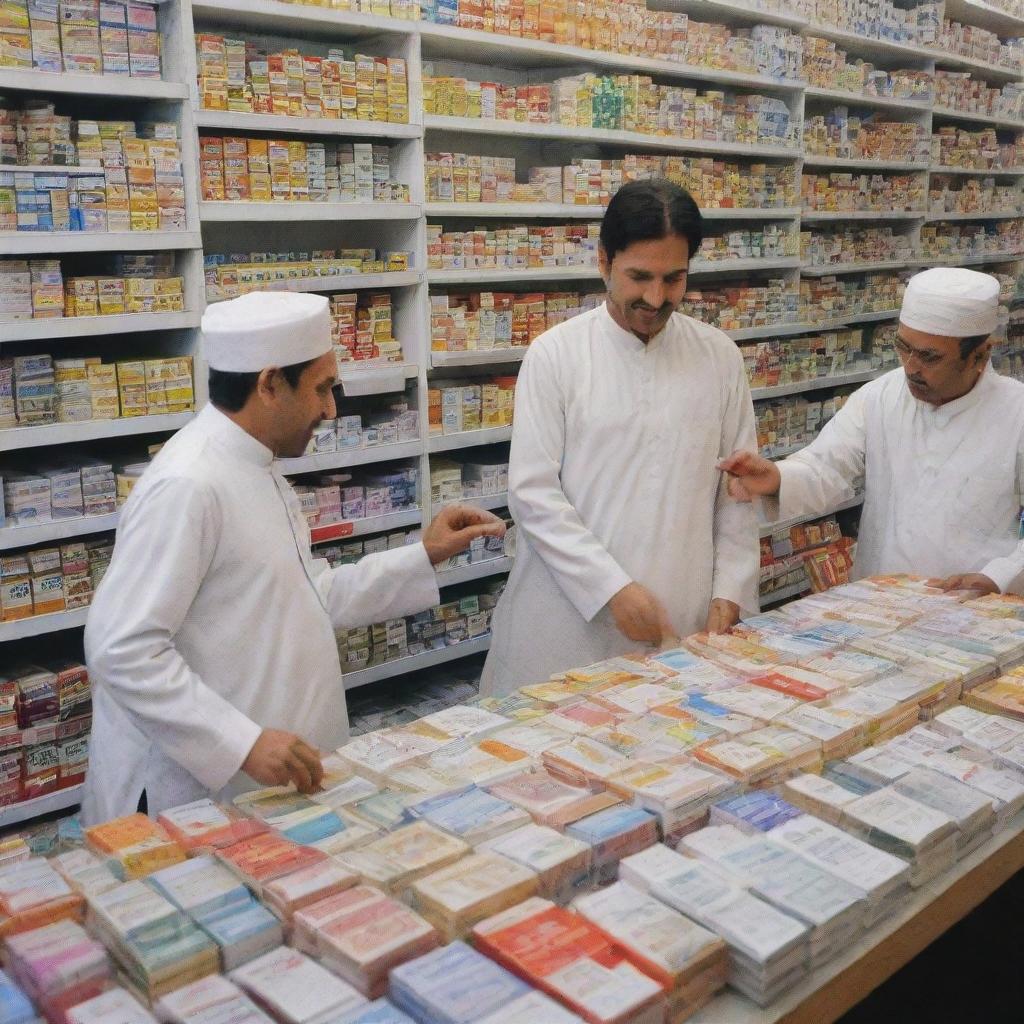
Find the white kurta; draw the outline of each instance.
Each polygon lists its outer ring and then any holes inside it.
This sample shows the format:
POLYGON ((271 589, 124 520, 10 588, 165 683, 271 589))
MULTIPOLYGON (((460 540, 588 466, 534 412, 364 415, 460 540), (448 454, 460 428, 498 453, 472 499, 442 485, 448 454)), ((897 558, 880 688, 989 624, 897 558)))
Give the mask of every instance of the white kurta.
POLYGON ((711 597, 727 598, 748 610, 757 608, 759 541, 753 510, 728 500, 716 462, 736 448, 756 445, 753 407, 739 349, 723 332, 676 313, 663 331, 646 344, 616 324, 604 305, 547 331, 530 345, 518 379, 509 472, 509 506, 518 527, 516 561, 493 619, 493 638, 480 691, 498 695, 564 670, 641 647, 619 632, 606 605, 631 580, 648 587, 663 603, 680 637, 703 628, 711 597))
POLYGON ((937 408, 912 396, 903 369, 894 370, 857 390, 811 445, 780 463, 782 482, 776 511, 780 518, 821 513, 853 496, 856 479, 865 477, 865 496, 854 570, 858 577, 891 572, 914 572, 938 578, 968 572, 988 575, 1004 592, 1024 593, 1024 546, 1018 537, 1024 481, 1024 384, 996 374, 989 366, 969 394, 937 408))
POLYGON ((83 817, 89 824, 134 811, 144 788, 151 812, 224 789, 230 794, 255 785, 239 769, 263 727, 293 731, 325 751, 348 740, 347 712, 334 629, 366 624, 419 611, 439 602, 436 577, 422 544, 370 556, 334 571, 310 553, 308 528, 295 493, 274 463, 271 451, 210 404, 169 441, 147 469, 122 510, 113 560, 90 609, 85 636, 87 662, 94 687, 94 718, 83 817))

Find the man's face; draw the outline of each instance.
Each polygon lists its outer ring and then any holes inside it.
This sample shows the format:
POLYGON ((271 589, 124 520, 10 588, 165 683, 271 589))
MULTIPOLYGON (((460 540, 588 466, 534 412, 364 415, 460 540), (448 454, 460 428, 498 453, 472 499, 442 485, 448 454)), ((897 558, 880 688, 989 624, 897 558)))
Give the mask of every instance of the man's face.
POLYGON ((618 325, 644 341, 661 331, 679 305, 686 290, 689 255, 689 247, 686 239, 676 234, 660 239, 635 242, 618 252, 610 262, 603 248, 599 248, 599 268, 607 289, 609 311, 618 325))
POLYGON ((278 443, 276 453, 280 457, 298 457, 303 455, 316 427, 325 419, 333 419, 338 414, 332 388, 336 383, 336 361, 333 353, 325 353, 304 370, 295 388, 291 388, 283 376, 278 373, 275 384, 272 415, 278 443))
POLYGON ((963 396, 973 388, 985 366, 992 343, 985 342, 965 359, 960 358, 960 338, 927 334, 900 323, 894 344, 905 371, 909 390, 916 399, 938 406, 963 396))

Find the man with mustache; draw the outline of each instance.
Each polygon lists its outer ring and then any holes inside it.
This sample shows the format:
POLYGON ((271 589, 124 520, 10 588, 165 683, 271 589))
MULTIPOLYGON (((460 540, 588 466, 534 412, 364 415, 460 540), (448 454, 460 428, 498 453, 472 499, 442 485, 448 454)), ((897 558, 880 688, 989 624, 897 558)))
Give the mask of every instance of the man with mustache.
POLYGON ((737 452, 721 463, 734 498, 749 502, 753 496, 779 496, 769 502, 768 515, 781 517, 821 514, 854 495, 855 482, 863 476, 865 497, 854 570, 858 577, 891 572, 922 572, 945 590, 1024 593, 1024 546, 1021 542, 1021 495, 1024 488, 1024 384, 993 372, 989 360, 998 311, 999 282, 991 275, 959 268, 934 268, 911 277, 903 299, 896 347, 903 366, 858 389, 812 444, 777 465, 748 450, 737 452))
POLYGON ((320 750, 332 750, 349 738, 345 696, 334 630, 417 613, 440 601, 433 565, 466 548, 475 536, 503 534, 502 521, 480 510, 456 506, 446 509, 425 529, 421 543, 367 556, 355 564, 334 569, 312 555, 307 520, 274 458, 302 456, 318 423, 335 417, 336 369, 327 298, 317 295, 259 292, 209 307, 202 321, 204 355, 210 368, 210 403, 165 445, 138 482, 122 511, 113 560, 91 606, 85 636, 87 662, 94 685, 94 723, 82 815, 90 825, 145 807, 151 814, 208 796, 230 797, 247 788, 293 782, 303 793, 318 787, 322 776, 320 750))
POLYGON ((758 534, 751 508, 731 503, 715 464, 730 451, 755 444, 754 412, 739 348, 722 332, 676 312, 686 290, 688 266, 703 240, 701 214, 688 192, 666 181, 638 181, 623 186, 609 203, 600 231, 599 266, 608 292, 605 304, 547 331, 531 344, 518 379, 509 471, 509 505, 518 528, 516 560, 492 622, 493 637, 480 692, 501 695, 520 685, 544 680, 551 674, 704 629, 724 631, 737 621, 741 607, 755 610, 759 563, 758 534))

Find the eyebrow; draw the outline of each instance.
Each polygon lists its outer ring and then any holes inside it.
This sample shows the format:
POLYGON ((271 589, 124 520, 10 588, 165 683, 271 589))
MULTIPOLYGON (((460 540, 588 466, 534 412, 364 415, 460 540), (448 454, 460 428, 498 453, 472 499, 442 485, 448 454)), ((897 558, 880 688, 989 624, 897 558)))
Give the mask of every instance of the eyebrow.
POLYGON ((935 357, 942 357, 943 353, 930 348, 917 348, 909 344, 901 335, 897 334, 897 340, 913 354, 920 357, 924 356, 935 357))
MULTIPOLYGON (((629 274, 648 276, 652 277, 656 275, 651 271, 638 267, 628 267, 625 272, 629 274)), ((662 275, 664 277, 669 277, 681 275, 687 273, 689 268, 688 266, 671 270, 662 275)))

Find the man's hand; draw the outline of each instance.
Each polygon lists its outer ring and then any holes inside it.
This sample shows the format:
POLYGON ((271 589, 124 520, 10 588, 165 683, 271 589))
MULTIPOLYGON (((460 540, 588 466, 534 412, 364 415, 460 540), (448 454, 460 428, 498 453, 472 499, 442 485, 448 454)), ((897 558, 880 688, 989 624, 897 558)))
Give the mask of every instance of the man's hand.
POLYGON ((503 537, 505 532, 505 523, 492 513, 475 507, 455 504, 444 507, 424 531, 422 541, 432 564, 436 565, 468 548, 473 539, 484 536, 503 537))
POLYGON ((754 496, 766 496, 778 494, 781 484, 780 471, 775 463, 755 453, 747 451, 737 451, 719 463, 716 468, 729 475, 728 492, 733 499, 742 502, 750 502, 754 496))
POLYGON ((630 640, 660 645, 674 638, 674 630, 664 608, 658 599, 642 585, 634 582, 624 587, 611 598, 608 604, 618 630, 630 640))
POLYGON ((319 789, 323 776, 323 769, 319 752, 293 733, 272 729, 263 729, 242 766, 242 770, 256 781, 266 785, 285 785, 291 780, 300 793, 311 793, 319 789))
POLYGON ((740 606, 733 602, 722 598, 713 598, 710 603, 704 632, 713 633, 727 633, 740 619, 740 606))
POLYGON ((942 579, 934 578, 926 581, 926 585, 938 588, 944 591, 964 591, 971 592, 964 600, 969 600, 979 596, 1000 592, 999 586, 987 576, 979 573, 956 574, 942 579))

